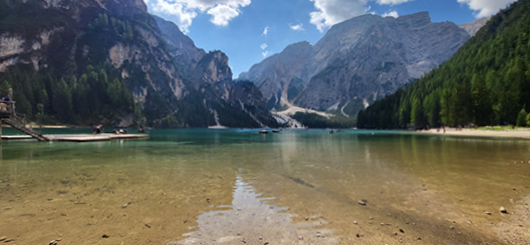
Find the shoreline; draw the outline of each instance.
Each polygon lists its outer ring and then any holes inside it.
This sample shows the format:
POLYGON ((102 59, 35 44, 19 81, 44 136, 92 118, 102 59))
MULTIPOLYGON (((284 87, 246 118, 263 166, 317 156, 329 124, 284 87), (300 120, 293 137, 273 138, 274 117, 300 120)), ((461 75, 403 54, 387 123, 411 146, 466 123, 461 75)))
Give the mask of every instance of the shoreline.
POLYGON ((446 128, 445 133, 443 130, 433 129, 422 131, 415 131, 415 133, 429 135, 442 135, 453 136, 472 137, 495 138, 509 138, 526 139, 530 139, 530 130, 505 130, 499 131, 493 130, 471 129, 467 129, 457 130, 454 128, 446 128))

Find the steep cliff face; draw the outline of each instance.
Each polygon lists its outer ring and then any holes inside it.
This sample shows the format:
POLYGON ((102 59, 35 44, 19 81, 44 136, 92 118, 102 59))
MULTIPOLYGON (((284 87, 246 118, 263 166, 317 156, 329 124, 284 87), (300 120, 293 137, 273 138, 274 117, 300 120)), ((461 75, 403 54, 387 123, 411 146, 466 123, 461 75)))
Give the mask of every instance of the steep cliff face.
POLYGON ((269 108, 280 107, 282 100, 304 108, 337 112, 346 115, 355 115, 359 109, 413 81, 451 57, 470 37, 467 32, 450 22, 432 23, 427 12, 394 18, 390 17, 384 18, 374 15, 364 15, 338 24, 332 27, 321 40, 312 47, 307 43, 304 58, 291 62, 296 68, 277 65, 276 57, 281 57, 287 61, 295 60, 293 56, 284 51, 278 55, 273 56, 254 66, 246 73, 241 74, 242 78, 250 79, 258 85, 268 103, 269 108), (297 89, 285 86, 287 74, 293 74, 289 81, 297 81, 297 89))
POLYGON ((302 42, 290 45, 284 49, 281 53, 274 55, 266 59, 261 63, 253 66, 249 72, 240 74, 239 79, 249 80, 254 82, 262 92, 264 97, 268 103, 268 108, 273 108, 280 103, 282 99, 293 99, 298 93, 304 89, 307 84, 309 76, 306 65, 307 61, 310 57, 311 51, 313 47, 307 42, 302 42))
MULTIPOLYGON (((222 101, 231 106, 229 95, 234 84, 226 55, 220 52, 206 53, 194 46, 193 41, 181 33, 176 26, 148 14, 143 0, 35 0, 21 1, 0 0, 0 78, 7 79, 9 84, 16 87, 17 99, 22 102, 19 108, 32 117, 37 112, 47 114, 50 121, 80 123, 130 124, 134 113, 135 123, 146 123, 150 125, 207 127, 215 123, 213 110, 206 101, 222 101), (201 91, 206 85, 215 85, 212 93, 201 91), (164 29, 176 28, 176 32, 160 32, 159 25, 164 29), (38 91, 39 96, 33 96, 33 90, 38 91), (83 105, 90 102, 95 106, 83 105), (30 76, 37 78, 34 82, 30 76), (26 76, 20 74, 36 74, 26 76)), ((233 110, 244 112, 238 104, 233 110)), ((259 111, 270 115, 269 111, 259 111)), ((259 122, 249 122, 254 126, 259 122)))
POLYGON ((161 18, 155 17, 160 27, 163 36, 166 41, 168 48, 172 54, 175 62, 181 67, 187 68, 183 72, 185 79, 189 81, 193 88, 200 92, 203 102, 207 109, 215 115, 216 123, 226 126, 237 127, 251 126, 255 127, 268 126, 274 127, 278 124, 267 109, 260 92, 253 83, 237 82, 237 83, 232 80, 233 75, 228 62, 228 57, 222 51, 214 51, 206 53, 201 49, 197 48, 191 39, 183 34, 176 25, 161 18))
MULTIPOLYGON (((110 62, 113 68, 121 75, 120 79, 133 94, 135 102, 145 113, 149 120, 155 120, 164 117, 178 107, 178 101, 185 97, 189 89, 172 60, 158 31, 158 26, 152 17, 147 13, 145 4, 140 0, 111 0, 107 1, 95 0, 69 1, 64 0, 48 1, 29 0, 24 3, 16 1, 7 1, 3 0, 1 4, 5 14, 2 23, 0 45, 0 72, 11 68, 19 69, 21 65, 29 64, 33 71, 69 81, 73 77, 81 77, 91 67, 101 67, 106 62, 110 62), (162 105, 156 101, 166 101, 162 105), (30 14, 32 19, 26 19, 30 14), (25 28, 15 28, 21 25, 25 28)), ((133 113, 132 109, 115 113, 125 116, 133 113)), ((92 117, 99 112, 94 112, 83 116, 92 117)), ((105 118, 104 123, 113 123, 105 118)), ((58 111, 52 107, 52 111, 58 111)))
POLYGON ((173 22, 167 21, 157 16, 153 16, 155 19, 160 29, 162 36, 167 44, 167 48, 177 65, 180 69, 182 74, 186 77, 190 77, 199 62, 206 55, 205 51, 196 47, 192 39, 182 33, 178 27, 173 22))

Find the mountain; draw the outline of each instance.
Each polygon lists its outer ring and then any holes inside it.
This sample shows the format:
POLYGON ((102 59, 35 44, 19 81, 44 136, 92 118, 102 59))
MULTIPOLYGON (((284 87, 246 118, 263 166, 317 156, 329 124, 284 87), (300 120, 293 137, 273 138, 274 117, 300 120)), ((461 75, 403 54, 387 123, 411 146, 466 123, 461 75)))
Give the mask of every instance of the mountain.
POLYGON ((490 20, 491 16, 487 17, 484 17, 475 21, 468 23, 460 25, 458 26, 461 28, 465 30, 472 36, 473 36, 490 20))
POLYGON ((306 62, 310 57, 311 52, 313 48, 308 42, 302 42, 288 46, 283 52, 274 55, 266 59, 259 64, 253 66, 249 72, 240 74, 238 79, 246 79, 254 82, 262 92, 265 99, 268 101, 267 105, 270 110, 279 105, 281 99, 292 100, 306 87, 309 76, 306 65, 306 62))
POLYGON ((234 127, 242 127, 249 126, 256 127, 277 126, 278 124, 267 109, 262 96, 258 89, 253 84, 244 82, 235 82, 231 79, 233 75, 228 63, 228 57, 222 51, 215 51, 207 53, 203 50, 196 47, 192 40, 181 32, 178 26, 159 17, 154 16, 160 28, 163 37, 166 42, 169 51, 177 65, 185 68, 181 70, 184 78, 189 81, 194 89, 201 92, 204 96, 203 103, 214 116, 217 125, 222 125, 234 127), (247 122, 254 122, 250 124, 247 122))
POLYGON ((256 101, 241 100, 249 103, 234 103, 238 99, 232 95, 223 97, 217 84, 226 84, 230 93, 239 94, 241 88, 249 85, 236 85, 231 78, 232 74, 228 66, 228 58, 221 52, 206 53, 195 47, 192 41, 177 29, 173 32, 161 32, 169 23, 158 21, 146 11, 146 6, 142 0, 82 0, 78 1, 58 0, 32 0, 22 1, 0 0, 0 93, 5 93, 10 86, 14 89, 18 112, 26 114, 29 118, 43 123, 100 124, 128 126, 135 124, 168 127, 205 127, 218 124, 220 119, 230 126, 256 126, 275 124, 259 94, 254 94, 256 101), (252 116, 245 111, 253 111, 252 116), (221 108, 219 114, 215 108, 221 108), (217 88, 210 87, 215 83, 217 88))
POLYGON ((357 126, 361 128, 401 128, 414 127, 418 128, 447 126, 484 125, 504 125, 509 124, 523 126, 529 123, 530 119, 527 114, 530 109, 530 44, 529 40, 530 32, 530 0, 519 0, 493 17, 448 61, 409 86, 375 103, 363 111, 359 112, 357 126))
POLYGON ((279 54, 274 55, 255 65, 247 72, 240 74, 239 78, 253 81, 262 92, 269 108, 281 110, 285 105, 338 113, 347 116, 352 116, 376 100, 394 92, 413 81, 451 57, 470 37, 465 30, 450 22, 432 23, 428 12, 421 12, 416 14, 393 18, 367 14, 335 25, 313 46, 305 42, 291 45, 279 54))

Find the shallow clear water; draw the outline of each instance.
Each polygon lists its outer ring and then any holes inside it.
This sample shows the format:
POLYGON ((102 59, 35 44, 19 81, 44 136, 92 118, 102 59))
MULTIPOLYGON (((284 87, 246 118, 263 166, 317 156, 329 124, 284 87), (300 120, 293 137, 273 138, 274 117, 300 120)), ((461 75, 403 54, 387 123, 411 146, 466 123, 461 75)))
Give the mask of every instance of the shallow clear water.
MULTIPOLYGON (((1 147, 0 178, 0 236, 16 239, 19 244, 42 244, 58 238, 65 244, 132 244, 141 243, 166 244, 202 242, 206 244, 245 242, 252 244, 279 243, 347 244, 361 242, 390 244, 417 241, 434 244, 458 244, 464 241, 502 243, 493 226, 509 221, 509 217, 498 212, 500 205, 510 209, 530 193, 530 141, 522 140, 429 136, 397 131, 349 131, 331 134, 323 130, 283 131, 277 134, 259 135, 257 130, 194 130, 152 130, 148 140, 77 143, 54 142, 48 143, 4 141, 1 147)), ((43 133, 79 133, 86 129, 73 130, 55 129, 43 133)))

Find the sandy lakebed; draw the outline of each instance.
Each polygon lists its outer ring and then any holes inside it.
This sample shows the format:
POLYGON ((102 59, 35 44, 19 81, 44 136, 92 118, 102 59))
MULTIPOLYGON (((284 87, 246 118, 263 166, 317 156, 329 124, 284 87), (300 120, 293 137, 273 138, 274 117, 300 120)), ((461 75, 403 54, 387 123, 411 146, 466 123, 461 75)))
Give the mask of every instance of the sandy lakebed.
MULTIPOLYGON (((497 138, 495 132, 483 137, 454 137, 448 129, 447 134, 349 130, 331 135, 325 130, 284 131, 278 134, 259 135, 256 130, 207 129, 201 130, 153 130, 148 140, 77 143, 59 142, 45 143, 4 141, 0 166, 0 244, 47 244, 54 240, 59 244, 354 244, 528 244, 530 240, 530 142, 517 137, 497 138), (499 212, 501 206, 506 208, 507 213, 499 212)), ((466 130, 454 133, 462 136, 466 130)))

